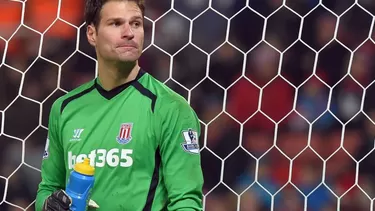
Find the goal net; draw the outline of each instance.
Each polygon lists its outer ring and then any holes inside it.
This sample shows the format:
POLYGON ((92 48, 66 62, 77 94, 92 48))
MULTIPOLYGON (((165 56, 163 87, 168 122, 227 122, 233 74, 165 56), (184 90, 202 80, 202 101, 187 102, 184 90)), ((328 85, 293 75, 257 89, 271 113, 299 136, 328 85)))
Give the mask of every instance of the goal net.
MULTIPOLYGON (((291 211, 374 210, 375 184, 375 156, 374 150, 375 130, 375 43, 374 21, 375 13, 375 2, 368 0, 342 0, 338 1, 318 0, 173 0, 151 1, 147 2, 145 25, 145 50, 139 62, 144 69, 186 98, 200 118, 202 129, 200 141, 204 178, 204 210, 224 211, 239 210, 243 211, 286 210, 291 211)), ((47 132, 49 110, 54 100, 83 83, 93 79, 97 73, 95 53, 86 40, 83 18, 83 0, 0 0, 0 211, 34 210, 36 192, 40 177, 40 166, 47 132)))

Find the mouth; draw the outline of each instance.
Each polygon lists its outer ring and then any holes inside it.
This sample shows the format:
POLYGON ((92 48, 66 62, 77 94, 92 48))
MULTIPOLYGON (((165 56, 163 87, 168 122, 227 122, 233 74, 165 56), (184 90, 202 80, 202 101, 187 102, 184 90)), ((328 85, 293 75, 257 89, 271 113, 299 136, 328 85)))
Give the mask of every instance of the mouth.
POLYGON ((136 46, 134 45, 122 45, 118 46, 118 48, 136 48, 136 46))

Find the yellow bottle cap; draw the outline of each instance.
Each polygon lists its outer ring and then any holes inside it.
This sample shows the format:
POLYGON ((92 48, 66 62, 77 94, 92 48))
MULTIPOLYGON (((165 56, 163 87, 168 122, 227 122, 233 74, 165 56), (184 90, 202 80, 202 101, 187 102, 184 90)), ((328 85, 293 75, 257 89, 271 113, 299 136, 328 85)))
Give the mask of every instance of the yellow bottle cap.
POLYGON ((86 157, 82 163, 79 163, 75 164, 74 169, 76 172, 86 175, 94 175, 95 169, 95 168, 90 165, 90 160, 87 158, 86 157))

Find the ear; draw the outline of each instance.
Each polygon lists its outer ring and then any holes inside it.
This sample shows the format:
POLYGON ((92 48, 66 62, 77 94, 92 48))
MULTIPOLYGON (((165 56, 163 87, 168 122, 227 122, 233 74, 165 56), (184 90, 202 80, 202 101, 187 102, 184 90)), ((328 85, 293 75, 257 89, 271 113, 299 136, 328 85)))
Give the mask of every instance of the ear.
POLYGON ((91 24, 87 26, 87 30, 86 33, 88 41, 91 45, 95 47, 96 45, 96 30, 94 26, 94 25, 91 24))

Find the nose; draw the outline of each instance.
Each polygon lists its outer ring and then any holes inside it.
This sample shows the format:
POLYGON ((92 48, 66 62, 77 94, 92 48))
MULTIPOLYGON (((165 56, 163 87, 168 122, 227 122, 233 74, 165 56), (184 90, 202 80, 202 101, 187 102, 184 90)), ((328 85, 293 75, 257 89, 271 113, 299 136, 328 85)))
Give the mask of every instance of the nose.
POLYGON ((131 40, 129 39, 133 39, 134 35, 134 34, 131 27, 129 23, 125 23, 127 24, 124 24, 124 26, 122 30, 122 38, 125 38, 131 40))

